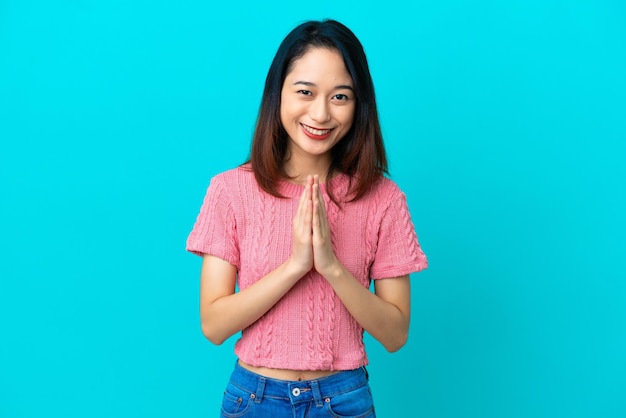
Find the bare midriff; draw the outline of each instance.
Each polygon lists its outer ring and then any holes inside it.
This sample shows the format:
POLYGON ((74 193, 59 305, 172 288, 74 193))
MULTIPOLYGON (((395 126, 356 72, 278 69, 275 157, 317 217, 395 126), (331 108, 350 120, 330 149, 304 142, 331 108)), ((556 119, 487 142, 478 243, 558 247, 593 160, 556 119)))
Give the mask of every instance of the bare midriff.
POLYGON ((320 370, 300 370, 278 369, 263 367, 253 366, 246 363, 241 360, 238 361, 243 368, 260 375, 274 379, 295 381, 310 380, 317 379, 338 373, 338 371, 320 370))

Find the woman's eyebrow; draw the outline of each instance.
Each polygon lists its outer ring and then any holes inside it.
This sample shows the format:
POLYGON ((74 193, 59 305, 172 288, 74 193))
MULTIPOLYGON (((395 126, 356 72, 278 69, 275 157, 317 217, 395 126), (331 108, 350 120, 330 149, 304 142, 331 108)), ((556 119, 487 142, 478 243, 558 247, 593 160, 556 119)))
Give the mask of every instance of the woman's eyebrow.
MULTIPOLYGON (((301 85, 313 87, 317 87, 318 86, 314 83, 300 80, 293 83, 293 85, 301 85)), ((353 91, 353 87, 349 85, 337 85, 339 86, 335 86, 333 90, 344 89, 350 90, 353 91)))

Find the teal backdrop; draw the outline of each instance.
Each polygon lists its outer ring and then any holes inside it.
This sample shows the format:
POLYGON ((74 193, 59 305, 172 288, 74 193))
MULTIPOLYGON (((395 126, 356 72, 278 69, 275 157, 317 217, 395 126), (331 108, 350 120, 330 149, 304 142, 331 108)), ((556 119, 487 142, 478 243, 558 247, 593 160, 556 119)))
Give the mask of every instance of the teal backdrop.
POLYGON ((60 417, 217 417, 222 391, 234 363, 233 338, 215 347, 201 335, 198 313, 200 259, 183 250, 211 176, 246 160, 267 69, 282 37, 306 19, 335 18, 350 26, 365 46, 373 73, 392 177, 406 193, 421 244, 430 259, 430 269, 412 276, 413 311, 409 343, 392 355, 367 336, 372 385, 379 417, 477 418, 560 417, 626 417, 626 222, 626 2, 615 0, 440 1, 242 2, 103 0, 0 0, 0 418, 60 417))

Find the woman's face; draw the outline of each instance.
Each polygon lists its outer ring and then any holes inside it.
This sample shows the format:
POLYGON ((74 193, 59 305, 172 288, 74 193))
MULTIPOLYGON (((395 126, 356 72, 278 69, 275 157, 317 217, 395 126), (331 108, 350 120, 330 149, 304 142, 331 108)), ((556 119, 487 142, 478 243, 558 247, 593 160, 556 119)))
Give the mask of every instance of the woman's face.
POLYGON ((291 72, 287 74, 282 89, 280 115, 282 124, 289 137, 288 151, 291 157, 299 156, 329 158, 329 152, 337 142, 341 140, 350 129, 354 120, 355 100, 352 80, 345 67, 342 57, 337 51, 324 48, 312 48, 292 64, 291 72))

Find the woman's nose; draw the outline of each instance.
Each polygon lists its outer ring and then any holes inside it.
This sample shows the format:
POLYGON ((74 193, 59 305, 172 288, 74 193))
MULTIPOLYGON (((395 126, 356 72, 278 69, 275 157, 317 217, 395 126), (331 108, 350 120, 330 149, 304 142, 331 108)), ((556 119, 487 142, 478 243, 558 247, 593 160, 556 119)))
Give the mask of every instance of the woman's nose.
POLYGON ((329 105, 328 101, 321 97, 319 97, 312 103, 309 111, 309 115, 313 121, 321 123, 325 123, 330 120, 330 116, 329 105))

